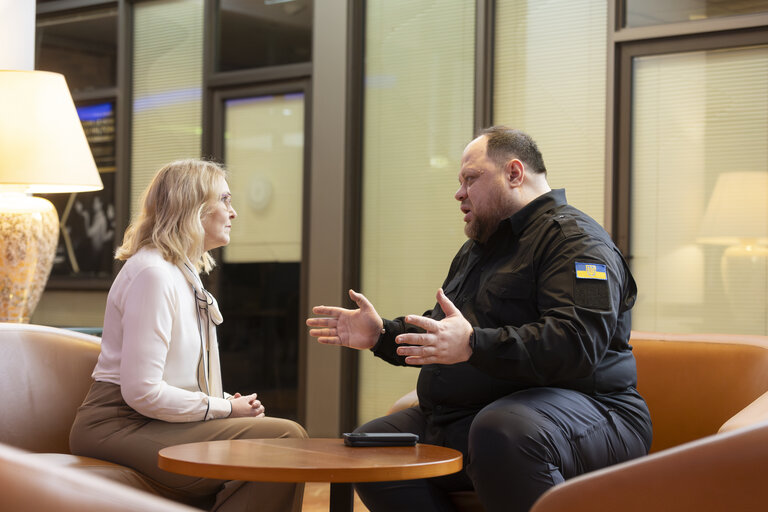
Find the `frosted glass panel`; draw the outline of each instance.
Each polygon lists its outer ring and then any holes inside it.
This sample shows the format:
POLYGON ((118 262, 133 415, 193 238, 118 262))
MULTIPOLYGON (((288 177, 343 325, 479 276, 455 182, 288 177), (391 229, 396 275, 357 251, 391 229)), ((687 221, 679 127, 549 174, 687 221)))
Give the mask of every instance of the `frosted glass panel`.
POLYGON ((633 65, 631 239, 632 267, 640 292, 633 316, 634 329, 679 332, 716 332, 768 334, 768 208, 768 46, 727 50, 695 52, 635 58, 633 65))
MULTIPOLYGON (((363 191, 362 206, 362 290, 372 301, 381 315, 389 318, 408 313, 421 313, 434 305, 436 292, 446 275, 452 258, 465 239, 458 202, 453 199, 463 146, 472 139, 473 121, 475 10, 474 2, 455 0, 436 2, 416 2, 409 0, 372 0, 367 2, 365 76, 363 191)), ((359 421, 383 415, 397 397, 415 387, 417 369, 392 367, 364 351, 360 358, 359 421)))
POLYGON ((301 258, 301 234, 304 138, 304 94, 291 94, 228 100, 225 105, 225 160, 230 173, 230 187, 238 217, 232 226, 231 243, 223 248, 223 258, 226 263, 265 262, 271 261, 299 262, 301 258))
POLYGON ((137 210, 139 197, 159 168, 166 163, 178 159, 199 157, 201 150, 203 21, 204 0, 161 0, 136 3, 134 7, 133 90, 132 162, 131 183, 132 212, 137 210))
POLYGON ((604 215, 606 42, 607 4, 606 0, 498 0, 496 4, 494 66, 493 124, 505 124, 529 133, 538 143, 548 170, 548 178, 552 188, 565 188, 569 202, 602 223, 604 215))

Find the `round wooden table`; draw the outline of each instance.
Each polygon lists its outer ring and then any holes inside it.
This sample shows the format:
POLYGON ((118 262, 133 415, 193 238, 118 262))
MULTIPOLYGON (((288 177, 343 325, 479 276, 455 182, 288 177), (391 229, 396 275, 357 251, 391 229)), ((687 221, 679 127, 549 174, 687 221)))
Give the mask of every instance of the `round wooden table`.
POLYGON ((275 482, 331 482, 331 498, 330 507, 331 511, 352 510, 353 498, 351 483, 416 479, 446 475, 462 470, 462 456, 460 452, 449 448, 423 444, 410 447, 346 447, 341 439, 292 439, 247 439, 200 442, 168 447, 159 451, 159 467, 170 472, 194 476, 225 480, 241 480, 275 482))

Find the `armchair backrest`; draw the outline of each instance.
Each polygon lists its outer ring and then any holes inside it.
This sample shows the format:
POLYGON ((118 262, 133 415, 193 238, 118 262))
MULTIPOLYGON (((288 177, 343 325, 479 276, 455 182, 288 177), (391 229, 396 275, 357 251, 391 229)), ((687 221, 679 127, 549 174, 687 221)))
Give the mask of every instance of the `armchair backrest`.
POLYGON ((91 385, 91 375, 100 351, 100 339, 94 336, 57 328, 26 324, 0 323, 0 439, 1 443, 36 452, 48 452, 69 453, 69 432, 77 410, 91 385))
POLYGON ((675 446, 716 433, 727 420, 768 391, 768 337, 728 335, 680 335, 634 332, 631 338, 638 369, 638 390, 645 399, 651 412, 654 434, 652 452, 675 446))

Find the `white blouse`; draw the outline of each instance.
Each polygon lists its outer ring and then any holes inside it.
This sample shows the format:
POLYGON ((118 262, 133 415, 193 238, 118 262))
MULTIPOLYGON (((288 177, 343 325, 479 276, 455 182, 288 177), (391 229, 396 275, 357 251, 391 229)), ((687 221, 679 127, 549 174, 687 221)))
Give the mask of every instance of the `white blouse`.
POLYGON ((199 318, 193 289, 178 267, 164 259, 158 249, 142 248, 126 261, 116 278, 108 294, 100 356, 92 375, 94 379, 119 385, 125 402, 143 416, 171 422, 188 422, 228 417, 231 412, 231 405, 227 399, 207 395, 198 383, 198 369, 207 327, 199 318))

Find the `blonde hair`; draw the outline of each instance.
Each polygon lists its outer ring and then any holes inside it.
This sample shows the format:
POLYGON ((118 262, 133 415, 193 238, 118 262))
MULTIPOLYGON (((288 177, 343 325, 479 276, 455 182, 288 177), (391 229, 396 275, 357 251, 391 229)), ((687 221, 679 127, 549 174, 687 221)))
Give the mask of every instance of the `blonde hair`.
POLYGON ((157 248, 166 260, 177 265, 189 260, 200 271, 209 272, 215 265, 215 261, 204 248, 205 233, 201 219, 211 211, 211 207, 219 200, 217 187, 219 178, 227 178, 226 171, 216 163, 194 159, 170 162, 159 170, 141 197, 141 211, 133 220, 125 232, 122 244, 116 251, 116 259, 125 261, 145 246, 157 248))

